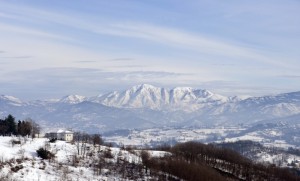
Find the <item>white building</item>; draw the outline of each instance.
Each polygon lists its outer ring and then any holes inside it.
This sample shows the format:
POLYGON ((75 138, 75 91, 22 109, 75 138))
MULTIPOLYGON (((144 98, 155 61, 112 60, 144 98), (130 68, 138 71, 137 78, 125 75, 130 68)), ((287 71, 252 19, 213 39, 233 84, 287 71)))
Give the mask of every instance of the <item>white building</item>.
POLYGON ((69 142, 73 140, 73 133, 72 131, 64 130, 58 130, 57 133, 57 139, 67 141, 69 142))
POLYGON ((71 131, 65 130, 59 130, 56 132, 51 132, 46 134, 48 138, 53 139, 63 140, 69 142, 73 141, 73 134, 75 134, 71 131))

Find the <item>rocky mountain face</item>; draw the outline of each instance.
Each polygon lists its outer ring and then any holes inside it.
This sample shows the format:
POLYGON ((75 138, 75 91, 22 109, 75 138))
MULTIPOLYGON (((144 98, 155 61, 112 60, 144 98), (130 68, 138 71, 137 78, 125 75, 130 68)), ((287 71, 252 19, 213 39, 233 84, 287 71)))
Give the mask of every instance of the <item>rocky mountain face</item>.
POLYGON ((300 92, 288 93, 273 96, 253 97, 246 98, 236 97, 228 97, 212 93, 207 90, 195 89, 187 87, 179 87, 172 89, 161 88, 146 84, 142 84, 120 92, 116 91, 102 95, 88 98, 83 96, 75 95, 66 96, 61 99, 48 101, 33 101, 25 102, 11 96, 0 96, 0 115, 3 117, 12 114, 18 119, 24 119, 29 117, 37 121, 45 127, 65 127, 82 130, 96 132, 107 130, 135 128, 145 128, 165 126, 184 127, 212 126, 219 125, 231 125, 244 124, 246 125, 263 122, 268 122, 291 121, 296 124, 300 118, 300 92))

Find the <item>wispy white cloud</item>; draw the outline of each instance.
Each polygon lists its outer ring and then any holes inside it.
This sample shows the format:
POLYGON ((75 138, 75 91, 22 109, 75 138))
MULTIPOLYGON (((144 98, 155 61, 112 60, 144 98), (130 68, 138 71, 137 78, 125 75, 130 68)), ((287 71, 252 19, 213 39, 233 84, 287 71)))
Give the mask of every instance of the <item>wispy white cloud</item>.
POLYGON ((290 79, 300 79, 300 75, 298 74, 294 75, 279 75, 278 77, 290 79))
POLYGON ((41 38, 45 38, 61 40, 65 40, 69 41, 74 40, 68 37, 64 36, 63 36, 56 34, 50 33, 46 31, 43 31, 31 28, 26 28, 22 26, 10 25, 2 23, 0 23, 0 27, 1 31, 6 31, 12 33, 16 33, 20 34, 24 36, 29 36, 41 38))
POLYGON ((8 56, 1 57, 0 55, 0 58, 9 59, 28 59, 33 57, 31 56, 16 56, 6 57, 8 56))
POLYGON ((125 58, 116 58, 108 60, 110 61, 118 61, 116 62, 121 61, 130 61, 135 60, 133 58, 129 58, 123 57, 125 58))
MULTIPOLYGON (((248 9, 243 5, 235 11, 236 6, 227 5, 225 13, 220 13, 220 20, 216 21, 215 17, 211 18, 204 12, 204 16, 208 20, 201 22, 205 26, 194 26, 188 28, 179 22, 174 23, 158 21, 148 21, 141 17, 133 19, 128 19, 107 14, 103 15, 101 11, 91 13, 78 11, 59 11, 52 7, 40 7, 30 4, 20 4, 0 1, 0 43, 1 62, 0 83, 6 80, 13 80, 19 84, 19 80, 11 79, 18 70, 20 80, 22 75, 32 71, 36 77, 42 77, 38 85, 46 85, 46 81, 53 82, 58 81, 57 87, 67 85, 64 81, 71 81, 75 89, 80 89, 92 80, 100 84, 112 86, 120 81, 125 85, 145 82, 166 85, 173 83, 179 85, 200 85, 220 89, 217 85, 222 85, 224 89, 237 91, 240 86, 248 90, 246 85, 251 84, 254 90, 258 87, 268 86, 278 81, 276 75, 281 74, 297 75, 300 64, 298 60, 299 54, 295 51, 289 51, 298 48, 296 41, 288 48, 281 50, 277 45, 277 52, 270 46, 273 42, 282 43, 274 36, 267 36, 278 22, 272 12, 263 13, 258 11, 261 15, 266 16, 272 15, 272 27, 266 28, 270 24, 264 24, 269 19, 250 21, 255 10, 254 6, 248 9), (220 33, 213 29, 209 31, 202 31, 202 27, 209 25, 211 20, 222 25, 212 26, 231 33, 231 36, 220 33), (235 29, 246 31, 242 41, 234 35, 235 29), (238 22, 230 24, 235 26, 228 28, 222 20, 232 20, 238 22), (259 27, 267 32, 256 34, 251 33, 259 27), (59 67, 72 67, 72 70, 64 70, 59 67), (30 63, 23 61, 28 56, 30 63), (234 86, 229 86, 234 82, 239 82, 234 86), (92 69, 102 68, 100 72, 92 69), (246 26, 245 28, 237 27, 236 25, 246 26), (252 42, 253 37, 256 41, 252 42)), ((189 16, 188 12, 184 17, 189 21, 197 23, 200 16, 189 16)), ((35 84, 27 76, 28 84, 35 84)), ((280 24, 285 21, 290 15, 280 20, 280 24)), ((296 33, 298 26, 291 25, 296 33)), ((277 83, 277 89, 285 84, 277 83)), ((207 14, 215 16, 219 12, 207 14)), ((179 17, 172 17, 173 21, 179 17)), ((285 25, 282 29, 288 30, 285 25)), ((113 9, 110 13, 117 12, 113 9)), ((280 31, 280 27, 275 29, 280 31)), ((292 42, 288 40, 284 42, 292 42)))
MULTIPOLYGON (((262 52, 252 47, 250 48, 245 44, 218 38, 212 36, 204 35, 198 32, 197 33, 184 30, 146 23, 134 22, 121 23, 116 20, 107 20, 103 19, 99 21, 86 21, 86 19, 93 19, 87 15, 83 15, 84 19, 76 15, 70 15, 41 10, 28 7, 22 7, 18 15, 14 15, 13 18, 19 20, 25 21, 29 19, 24 19, 24 15, 33 18, 28 21, 37 21, 38 23, 45 22, 51 22, 97 34, 139 39, 142 41, 149 41, 158 43, 158 44, 182 49, 182 51, 187 50, 192 50, 200 55, 204 53, 204 57, 208 55, 215 57, 220 57, 224 56, 228 58, 242 60, 244 59, 254 61, 261 62, 275 66, 287 67, 288 68, 293 68, 293 67, 279 60, 268 52, 262 52)), ((47 32, 46 30, 42 31, 19 27, 15 27, 11 25, 0 24, 1 28, 37 36, 41 36, 50 38, 54 38, 71 41, 72 39, 64 35, 60 35, 47 32)), ((13 9, 20 8, 10 5, 9 7, 13 9)), ((12 15, 3 14, 10 18, 12 15)))
POLYGON ((53 96, 60 96, 70 94, 82 94, 92 96, 94 96, 102 92, 109 92, 113 87, 120 90, 126 87, 147 82, 148 83, 155 83, 166 84, 165 80, 182 76, 181 74, 170 72, 146 71, 137 71, 111 72, 100 69, 90 68, 83 68, 61 67, 59 68, 46 68, 27 71, 19 71, 7 74, 6 79, 0 79, 1 85, 6 85, 1 89, 5 94, 7 89, 9 89, 11 94, 18 96, 26 92, 27 96, 32 96, 33 99, 35 96, 53 98, 53 96), (37 89, 40 91, 34 92, 30 91, 37 89), (84 90, 77 88, 82 86, 84 90), (18 88, 22 86, 22 90, 18 88))

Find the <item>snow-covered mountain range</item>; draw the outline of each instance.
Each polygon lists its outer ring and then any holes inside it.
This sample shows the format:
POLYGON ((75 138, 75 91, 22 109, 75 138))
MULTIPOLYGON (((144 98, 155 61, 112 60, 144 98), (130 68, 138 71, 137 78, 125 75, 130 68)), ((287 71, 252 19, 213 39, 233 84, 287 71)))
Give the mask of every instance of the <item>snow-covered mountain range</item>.
POLYGON ((123 91, 117 91, 93 97, 87 97, 76 95, 69 95, 57 100, 31 101, 26 102, 11 96, 0 96, 0 115, 3 117, 12 114, 18 119, 24 119, 29 117, 37 121, 45 127, 66 127, 96 132, 107 130, 134 128, 146 128, 166 126, 183 127, 192 127, 222 125, 234 125, 241 124, 248 125, 263 122, 275 122, 284 121, 296 123, 300 122, 300 92, 287 93, 272 96, 254 97, 229 97, 215 94, 207 90, 195 89, 188 87, 179 87, 171 89, 161 88, 146 84, 142 84, 123 91))
POLYGON ((188 87, 178 87, 170 90, 163 88, 155 87, 151 85, 146 84, 142 84, 131 88, 122 92, 115 91, 98 97, 91 98, 90 101, 100 103, 104 105, 112 107, 125 108, 147 108, 157 110, 164 110, 173 111, 180 110, 189 112, 191 111, 195 111, 204 106, 209 104, 218 105, 229 101, 230 99, 224 96, 218 95, 206 90, 195 89, 188 87))

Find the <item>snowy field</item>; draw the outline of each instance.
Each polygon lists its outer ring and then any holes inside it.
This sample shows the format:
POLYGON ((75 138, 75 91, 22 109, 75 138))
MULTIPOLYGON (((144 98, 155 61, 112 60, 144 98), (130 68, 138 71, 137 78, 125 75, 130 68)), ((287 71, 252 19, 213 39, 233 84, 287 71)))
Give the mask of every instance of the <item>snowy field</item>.
POLYGON ((107 142, 111 142, 120 145, 142 146, 140 147, 147 146, 156 146, 162 144, 167 143, 172 145, 176 143, 192 141, 198 141, 206 143, 221 140, 225 138, 229 134, 235 134, 246 129, 235 127, 231 127, 229 128, 214 128, 192 129, 180 129, 164 128, 160 129, 160 128, 140 130, 131 130, 129 134, 125 136, 116 134, 117 135, 106 136, 104 137, 107 142))
POLYGON ((173 145, 177 143, 192 141, 198 141, 203 143, 222 142, 234 142, 242 140, 249 140, 261 143, 265 146, 272 147, 279 147, 285 149, 291 147, 296 148, 300 148, 300 141, 295 141, 297 134, 293 135, 294 140, 291 140, 289 136, 286 136, 280 129, 276 128, 271 129, 253 130, 249 131, 244 127, 217 127, 215 128, 182 128, 178 129, 176 128, 158 128, 139 130, 130 130, 125 134, 120 134, 116 131, 115 134, 105 135, 104 136, 105 141, 113 143, 120 146, 123 145, 129 145, 139 147, 153 147, 165 144, 173 145))

